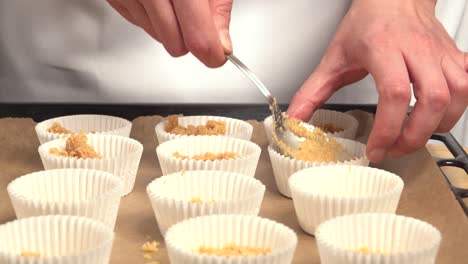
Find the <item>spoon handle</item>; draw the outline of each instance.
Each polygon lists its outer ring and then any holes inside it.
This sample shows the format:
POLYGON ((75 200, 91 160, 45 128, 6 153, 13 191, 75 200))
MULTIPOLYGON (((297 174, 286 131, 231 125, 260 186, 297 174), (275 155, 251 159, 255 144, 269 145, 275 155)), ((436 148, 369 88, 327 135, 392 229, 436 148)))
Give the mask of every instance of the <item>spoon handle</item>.
POLYGON ((283 117, 281 111, 278 106, 275 99, 267 88, 257 77, 250 69, 233 54, 232 53, 225 56, 246 76, 251 80, 264 96, 267 100, 274 118, 275 123, 275 127, 283 127, 283 117))

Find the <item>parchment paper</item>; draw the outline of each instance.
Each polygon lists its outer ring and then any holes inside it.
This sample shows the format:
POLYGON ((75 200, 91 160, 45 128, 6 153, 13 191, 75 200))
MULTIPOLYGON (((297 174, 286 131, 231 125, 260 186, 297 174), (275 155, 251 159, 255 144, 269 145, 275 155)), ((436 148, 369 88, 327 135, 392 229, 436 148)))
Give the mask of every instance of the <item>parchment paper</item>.
MULTIPOLYGON (((468 236, 468 221, 426 149, 422 150, 398 160, 388 159, 376 166, 398 174, 403 178, 405 185, 397 213, 418 218, 434 225, 442 232, 442 244, 436 263, 465 263, 468 258, 468 247, 465 243, 468 236)), ((162 118, 155 116, 153 117, 142 117, 134 120, 131 137, 140 141, 145 147, 139 169, 135 187, 132 193, 122 199, 116 227, 116 237, 112 252, 111 263, 150 263, 144 259, 140 249, 142 244, 150 239, 163 242, 145 189, 148 183, 162 174, 154 151, 157 145, 154 127, 162 118)), ((43 169, 37 150, 39 143, 34 130, 35 123, 30 119, 8 119, 0 119, 0 224, 13 220, 15 216, 6 190, 7 184, 18 176, 43 169)), ((288 225, 296 231, 300 239, 294 258, 294 263, 319 263, 318 251, 314 238, 303 232, 298 225, 292 201, 279 194, 275 185, 269 158, 266 149, 267 143, 262 124, 255 121, 249 121, 254 126, 253 141, 262 147, 262 152, 256 173, 256 178, 262 181, 268 188, 262 206, 260 215, 288 225)), ((169 263, 166 250, 162 244, 161 251, 153 261, 157 260, 161 263, 169 263)))

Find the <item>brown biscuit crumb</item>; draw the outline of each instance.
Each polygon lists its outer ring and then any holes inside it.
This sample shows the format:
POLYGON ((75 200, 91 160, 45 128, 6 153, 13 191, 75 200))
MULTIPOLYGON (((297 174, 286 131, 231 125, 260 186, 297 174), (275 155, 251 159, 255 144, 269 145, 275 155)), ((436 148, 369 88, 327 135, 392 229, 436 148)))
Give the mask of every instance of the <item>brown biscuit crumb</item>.
POLYGON ((305 141, 301 143, 298 149, 292 149, 277 138, 275 132, 273 134, 275 141, 287 156, 297 159, 314 162, 338 162, 338 153, 346 153, 346 150, 335 140, 331 137, 328 137, 321 129, 317 127, 311 132, 302 126, 300 125, 300 121, 292 118, 285 118, 285 126, 293 133, 300 137, 304 137, 305 141))
POLYGON ((363 246, 358 249, 354 251, 357 253, 362 254, 376 254, 389 255, 391 254, 387 252, 383 252, 378 250, 374 250, 374 251, 369 249, 367 246, 363 246))
POLYGON ((325 124, 320 124, 316 126, 323 130, 324 132, 329 133, 335 133, 344 131, 344 129, 338 127, 331 123, 325 124))
POLYGON ((170 115, 167 119, 168 121, 165 130, 166 132, 179 135, 225 135, 227 130, 226 127, 226 123, 222 121, 208 120, 206 125, 200 125, 196 126, 192 125, 188 125, 188 127, 181 126, 178 122, 178 116, 174 115, 170 115))
POLYGON ((214 200, 209 200, 205 201, 199 197, 194 197, 189 201, 193 204, 197 203, 200 204, 206 203, 210 204, 215 203, 217 202, 214 200))
POLYGON ((55 122, 46 130, 51 133, 62 134, 69 134, 73 132, 65 128, 60 124, 57 122, 55 122))
POLYGON ((141 250, 144 252, 151 253, 157 253, 159 250, 159 242, 155 241, 151 241, 153 242, 145 242, 142 246, 141 250))
POLYGON ((230 152, 218 153, 216 154, 209 152, 202 154, 195 155, 191 157, 186 155, 183 155, 178 152, 174 152, 173 155, 174 157, 184 159, 189 159, 206 161, 209 160, 213 161, 218 160, 230 159, 234 159, 238 157, 236 153, 230 152))
POLYGON ((65 148, 64 150, 60 150, 56 148, 51 148, 49 151, 51 154, 68 157, 83 158, 83 159, 92 158, 90 159, 99 158, 103 157, 95 151, 94 147, 87 143, 87 136, 82 131, 78 134, 71 134, 68 138, 66 142, 65 148))
MULTIPOLYGON (((147 241, 149 242, 146 242, 142 245, 141 250, 144 252, 143 257, 144 259, 148 260, 152 260, 154 256, 156 258, 159 251, 159 242, 155 241, 150 241, 152 242, 147 241)), ((157 261, 152 261, 148 263, 146 264, 159 264, 159 262, 157 261)))
POLYGON ((21 257, 41 257, 41 254, 37 252, 33 252, 26 251, 22 252, 20 254, 21 257))
POLYGON ((213 248, 202 246, 195 252, 202 254, 218 256, 234 257, 253 256, 266 255, 271 252, 271 248, 263 248, 244 246, 238 246, 233 243, 231 243, 221 248, 213 248))

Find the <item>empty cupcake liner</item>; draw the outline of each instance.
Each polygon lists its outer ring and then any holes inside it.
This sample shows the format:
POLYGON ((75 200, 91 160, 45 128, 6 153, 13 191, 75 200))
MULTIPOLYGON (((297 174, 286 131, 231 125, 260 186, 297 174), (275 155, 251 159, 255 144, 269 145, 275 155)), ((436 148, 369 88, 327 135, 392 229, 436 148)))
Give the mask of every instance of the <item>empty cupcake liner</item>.
POLYGON ((159 145, 156 149, 157 154, 163 175, 178 172, 184 170, 216 170, 236 172, 254 177, 261 150, 259 146, 249 141, 225 136, 197 136, 195 137, 186 137, 169 141, 159 145), (178 158, 174 156, 175 151, 182 155, 191 156, 210 152, 215 154, 219 153, 230 152, 236 153, 238 157, 234 159, 228 159, 209 161, 178 158))
POLYGON ((334 125, 336 127, 344 130, 333 133, 327 133, 334 137, 350 139, 355 139, 359 123, 354 117, 348 114, 341 112, 331 110, 319 109, 313 115, 309 122, 309 124, 316 126, 321 126, 325 125, 330 124, 334 125))
POLYGON ((342 216, 326 221, 318 227, 316 234, 316 239, 318 246, 321 262, 325 264, 332 263, 354 264, 375 263, 398 264, 421 264, 434 263, 436 258, 441 240, 441 233, 433 226, 425 222, 413 218, 391 214, 367 213, 365 214, 359 214, 342 216), (361 252, 364 248, 368 253, 361 252))
POLYGON ((100 222, 87 218, 75 216, 49 215, 51 216, 40 216, 21 219, 0 225, 0 263, 5 264, 77 264, 100 264, 109 263, 114 234, 111 228, 100 222), (39 257, 25 257, 20 255, 23 254, 39 254, 39 257))
POLYGON ((129 137, 132 126, 131 122, 125 119, 113 116, 99 115, 72 115, 68 116, 58 117, 43 121, 37 124, 35 128, 40 142, 42 144, 52 140, 58 139, 64 137, 64 134, 52 133, 47 131, 52 125, 53 123, 57 122, 65 128, 77 133, 81 131, 85 133, 89 133, 115 135, 129 137))
MULTIPOLYGON (((182 115, 179 119, 179 124, 184 126, 193 125, 195 126, 200 125, 205 125, 207 121, 211 120, 220 121, 224 121, 226 124, 226 136, 247 140, 250 140, 252 135, 253 129, 252 125, 242 120, 224 117, 216 116, 189 116, 183 117, 182 115)), ((180 138, 187 137, 186 135, 179 135, 171 133, 166 132, 165 128, 167 124, 167 120, 162 120, 157 126, 156 124, 155 130, 159 144, 163 143, 167 141, 180 138)))
POLYGON ((184 171, 186 172, 176 173, 161 177, 155 180, 148 185, 147 190, 161 233, 165 234, 166 230, 172 225, 185 219, 197 216, 216 214, 247 214, 258 215, 265 191, 265 186, 259 181, 251 177, 237 173, 220 171, 184 171), (190 201, 195 198, 201 199, 203 203, 192 202, 190 201))
POLYGON ((88 143, 92 145, 103 158, 95 159, 88 159, 65 157, 52 154, 48 151, 52 148, 64 149, 66 138, 57 139, 43 144, 38 149, 43 165, 46 170, 61 168, 77 168, 92 169, 110 172, 123 180, 124 184, 123 196, 131 192, 134 186, 136 176, 143 149, 142 144, 136 140, 125 137, 112 135, 94 134, 88 134, 88 143))
POLYGON ((329 165, 305 169, 294 173, 289 179, 289 186, 291 191, 295 209, 299 224, 304 231, 313 235, 317 226, 328 219, 343 215, 369 212, 390 213, 395 213, 404 184, 401 178, 397 175, 380 169, 351 165, 329 165))
POLYGON ((9 184, 7 189, 15 211, 17 218, 22 218, 41 215, 76 215, 91 218, 102 222, 109 226, 113 229, 116 221, 118 210, 123 189, 123 183, 121 179, 107 172, 84 169, 57 169, 53 170, 41 171, 22 176, 16 179, 9 184))
POLYGON ((171 227, 166 234, 165 240, 170 260, 174 264, 228 264, 241 264, 245 263, 254 264, 284 264, 292 262, 293 255, 297 245, 297 235, 289 227, 271 220, 255 216, 237 215, 213 215, 197 217, 185 220, 171 227), (206 255, 202 255, 196 252, 200 246, 216 248, 221 248, 232 243, 238 246, 245 246, 263 248, 268 248, 271 250, 269 254, 256 256, 242 257, 230 257, 206 255))
POLYGON ((291 158, 277 152, 271 144, 268 148, 268 150, 272 166, 276 184, 280 193, 287 197, 291 197, 291 193, 289 188, 288 181, 289 177, 294 173, 303 169, 313 167, 334 164, 341 164, 365 166, 369 166, 369 161, 366 157, 365 150, 366 146, 362 143, 351 140, 339 138, 334 139, 342 145, 353 158, 353 159, 347 161, 334 163, 318 162, 310 162, 291 158))

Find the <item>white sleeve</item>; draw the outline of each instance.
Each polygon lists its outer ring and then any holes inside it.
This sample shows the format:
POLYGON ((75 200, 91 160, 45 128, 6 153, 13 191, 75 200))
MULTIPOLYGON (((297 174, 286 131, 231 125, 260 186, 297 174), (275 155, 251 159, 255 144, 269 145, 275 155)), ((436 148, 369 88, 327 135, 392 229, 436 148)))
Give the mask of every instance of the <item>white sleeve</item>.
MULTIPOLYGON (((459 49, 465 52, 468 52, 468 1, 464 0, 441 0, 437 2, 436 15, 448 32, 454 39, 459 49)), ((465 113, 451 132, 460 143, 464 146, 468 146, 468 111, 465 110, 465 113)))

